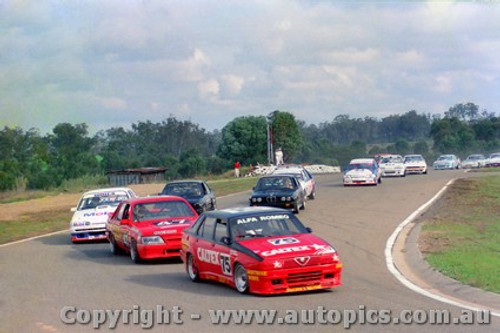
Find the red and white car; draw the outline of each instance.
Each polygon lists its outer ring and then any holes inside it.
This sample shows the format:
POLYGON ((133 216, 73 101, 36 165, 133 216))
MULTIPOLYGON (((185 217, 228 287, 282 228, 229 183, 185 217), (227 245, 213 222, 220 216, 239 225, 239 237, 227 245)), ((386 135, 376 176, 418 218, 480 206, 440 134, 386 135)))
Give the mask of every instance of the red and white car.
POLYGON ((186 266, 186 271, 191 281, 210 280, 221 282, 236 288, 241 293, 272 294, 298 292, 332 288, 341 284, 342 264, 335 248, 324 240, 312 234, 310 228, 306 228, 293 213, 283 209, 267 207, 240 207, 206 212, 189 228, 183 233, 181 257, 186 266))
POLYGON ((94 190, 86 192, 82 195, 76 207, 71 208, 73 215, 70 224, 70 229, 71 239, 73 243, 84 241, 104 240, 107 238, 106 233, 106 225, 109 215, 115 211, 119 203, 123 200, 137 197, 132 189, 123 187, 115 188, 107 188, 94 190))
POLYGON ((119 205, 115 212, 109 219, 107 230, 111 253, 116 254, 124 251, 129 253, 133 262, 138 263, 145 259, 164 258, 178 256, 181 248, 181 239, 183 230, 189 227, 199 216, 192 206, 185 199, 175 196, 158 196, 133 199, 124 201, 119 205))

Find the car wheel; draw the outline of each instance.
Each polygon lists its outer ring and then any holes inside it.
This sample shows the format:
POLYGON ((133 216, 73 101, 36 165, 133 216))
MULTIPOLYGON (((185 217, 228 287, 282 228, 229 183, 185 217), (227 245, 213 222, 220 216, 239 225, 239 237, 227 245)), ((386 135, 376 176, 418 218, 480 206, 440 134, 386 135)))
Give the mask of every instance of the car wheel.
POLYGON ((113 235, 110 235, 109 238, 109 245, 110 251, 113 255, 117 255, 121 253, 122 252, 120 248, 119 248, 113 235))
POLYGON ((186 270, 189 277, 193 282, 199 282, 200 280, 198 268, 194 258, 192 254, 187 254, 186 266, 186 270))
POLYGON ((217 204, 215 200, 212 202, 212 210, 216 210, 217 208, 217 204))
POLYGON ((301 210, 305 210, 306 206, 306 199, 304 198, 303 202, 300 208, 301 210))
POLYGON ((133 240, 131 241, 130 254, 131 258, 134 263, 136 263, 136 264, 141 262, 141 259, 137 248, 137 244, 135 240, 133 240))
POLYGON ((313 188, 313 190, 309 196, 307 197, 310 199, 314 200, 315 198, 315 191, 313 188))
POLYGON ((236 288, 238 292, 243 293, 247 293, 249 289, 249 282, 247 273, 244 267, 240 264, 236 264, 234 271, 234 283, 236 288))
POLYGON ((298 203, 296 203, 293 208, 293 212, 296 214, 299 214, 299 207, 298 203))
POLYGON ((425 176, 427 174, 427 170, 426 169, 423 173, 425 176))

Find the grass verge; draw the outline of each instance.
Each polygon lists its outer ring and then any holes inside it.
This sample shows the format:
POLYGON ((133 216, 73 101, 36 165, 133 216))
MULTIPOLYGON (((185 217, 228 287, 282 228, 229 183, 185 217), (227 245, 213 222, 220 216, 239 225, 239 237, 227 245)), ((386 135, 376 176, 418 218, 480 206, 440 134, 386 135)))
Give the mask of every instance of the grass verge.
POLYGON ((500 293, 500 176, 485 176, 485 177, 462 179, 457 180, 436 206, 432 208, 432 216, 425 221, 422 230, 419 241, 421 251, 429 264, 442 273, 463 283, 489 291, 500 293))
MULTIPOLYGON (((0 245, 22 239, 62 230, 68 229, 72 213, 66 208, 63 209, 59 209, 47 211, 41 211, 36 213, 23 215, 21 218, 11 221, 0 221, 0 245)), ((230 194, 250 190, 256 183, 258 178, 252 177, 243 177, 241 178, 231 178, 211 180, 207 182, 215 192, 218 197, 230 194)), ((20 201, 30 200, 56 194, 56 192, 51 192, 38 191, 34 192, 12 192, 10 196, 5 192, 0 203, 6 203, 20 201)), ((72 185, 72 192, 78 192, 78 188, 72 185)))

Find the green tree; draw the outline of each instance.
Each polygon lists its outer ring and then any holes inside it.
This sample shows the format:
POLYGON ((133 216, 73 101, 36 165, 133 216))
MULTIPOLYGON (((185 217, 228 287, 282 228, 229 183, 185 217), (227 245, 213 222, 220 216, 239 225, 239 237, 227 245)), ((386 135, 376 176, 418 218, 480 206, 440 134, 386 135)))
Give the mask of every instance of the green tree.
POLYGON ((193 148, 188 150, 181 154, 180 160, 179 173, 182 177, 191 177, 197 175, 201 175, 205 173, 205 162, 203 157, 200 153, 196 148, 193 148))
POLYGON ((274 148, 282 147, 284 157, 284 162, 289 162, 294 161, 297 156, 299 155, 303 145, 303 141, 302 136, 295 118, 291 113, 278 111, 274 113, 274 116, 272 120, 272 126, 274 141, 274 148))
POLYGON ((235 160, 239 160, 241 164, 245 165, 267 162, 267 127, 266 118, 262 116, 248 116, 244 117, 237 117, 226 125, 222 130, 222 137, 221 142, 216 155, 226 161, 226 168, 231 168, 235 160))

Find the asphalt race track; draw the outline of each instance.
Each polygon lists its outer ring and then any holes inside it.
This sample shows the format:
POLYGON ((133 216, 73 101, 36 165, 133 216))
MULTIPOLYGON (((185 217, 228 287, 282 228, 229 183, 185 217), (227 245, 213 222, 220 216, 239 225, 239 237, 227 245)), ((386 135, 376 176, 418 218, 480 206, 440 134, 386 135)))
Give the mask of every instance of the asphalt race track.
MULTIPOLYGON (((344 263, 343 286, 327 291, 268 297, 243 295, 225 285, 213 283, 191 283, 180 260, 161 261, 137 265, 132 263, 128 256, 114 256, 109 252, 107 243, 72 244, 67 232, 0 247, 0 332, 90 332, 99 323, 101 331, 108 331, 113 318, 104 316, 106 310, 122 313, 117 321, 116 332, 136 332, 151 327, 148 331, 162 332, 281 332, 303 329, 312 332, 340 332, 348 325, 353 332, 500 332, 500 317, 490 317, 490 324, 429 324, 430 313, 450 311, 452 317, 463 319, 462 309, 420 295, 402 285, 387 269, 384 254, 384 250, 387 240, 399 223, 432 197, 452 178, 477 176, 463 171, 431 171, 426 175, 413 175, 402 178, 384 178, 382 184, 376 187, 357 187, 343 188, 340 174, 317 176, 317 199, 307 201, 307 208, 297 216, 318 235, 336 246, 344 263), (273 324, 259 324, 255 316, 251 324, 213 324, 210 310, 274 310, 281 319, 275 319, 273 324), (401 316, 418 323, 393 323, 392 318, 401 316), (124 323, 128 316, 121 310, 129 310, 128 323, 124 323), (91 322, 66 324, 62 321, 91 322)), ((217 199, 219 208, 247 205, 248 192, 217 199)))

